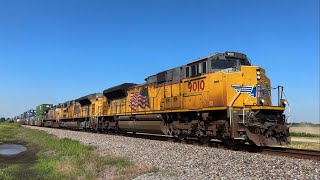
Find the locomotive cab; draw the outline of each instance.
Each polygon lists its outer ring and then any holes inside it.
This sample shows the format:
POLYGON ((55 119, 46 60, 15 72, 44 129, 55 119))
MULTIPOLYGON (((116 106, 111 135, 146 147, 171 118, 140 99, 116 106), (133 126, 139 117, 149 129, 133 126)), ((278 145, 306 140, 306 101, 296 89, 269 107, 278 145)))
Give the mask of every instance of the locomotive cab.
POLYGON ((216 72, 223 71, 228 73, 233 72, 239 71, 241 70, 241 66, 251 66, 251 64, 249 60, 247 58, 245 54, 232 52, 227 52, 222 55, 218 56, 211 60, 211 72, 216 72))
POLYGON ((242 141, 251 142, 259 146, 272 145, 282 145, 289 144, 291 140, 289 133, 289 128, 287 124, 287 120, 284 114, 285 108, 284 104, 288 101, 283 100, 283 87, 279 86, 275 88, 272 88, 270 80, 267 75, 265 70, 263 68, 256 66, 241 66, 240 71, 229 74, 226 74, 226 78, 225 81, 227 89, 227 99, 229 123, 232 130, 230 135, 231 139, 242 141), (272 101, 272 90, 278 90, 277 103, 273 104, 272 101))

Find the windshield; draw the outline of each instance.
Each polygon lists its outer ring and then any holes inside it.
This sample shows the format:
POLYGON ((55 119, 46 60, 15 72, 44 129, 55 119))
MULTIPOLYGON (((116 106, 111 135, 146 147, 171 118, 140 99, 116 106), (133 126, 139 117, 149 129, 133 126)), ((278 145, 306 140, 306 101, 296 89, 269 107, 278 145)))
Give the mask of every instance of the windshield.
POLYGON ((225 69, 235 67, 237 66, 237 60, 212 60, 212 66, 211 64, 212 69, 225 69))
POLYGON ((250 64, 247 60, 243 59, 240 59, 240 65, 249 66, 250 66, 250 64))

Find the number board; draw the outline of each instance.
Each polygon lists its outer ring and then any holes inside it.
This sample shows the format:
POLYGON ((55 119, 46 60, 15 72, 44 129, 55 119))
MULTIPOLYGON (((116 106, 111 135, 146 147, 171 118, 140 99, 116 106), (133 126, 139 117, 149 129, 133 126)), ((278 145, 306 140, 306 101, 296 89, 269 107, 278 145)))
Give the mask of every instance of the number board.
POLYGON ((200 92, 204 90, 206 86, 204 79, 199 79, 201 80, 196 80, 188 82, 187 81, 187 85, 188 91, 187 92, 191 93, 200 92))

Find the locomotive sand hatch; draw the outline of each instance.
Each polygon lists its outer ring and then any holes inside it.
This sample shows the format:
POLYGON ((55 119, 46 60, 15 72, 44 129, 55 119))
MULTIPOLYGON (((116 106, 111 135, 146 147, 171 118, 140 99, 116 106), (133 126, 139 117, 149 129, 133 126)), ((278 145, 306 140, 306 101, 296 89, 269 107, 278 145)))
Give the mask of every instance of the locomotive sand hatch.
POLYGON ((288 119, 284 114, 285 109, 288 104, 281 86, 273 88, 265 70, 258 66, 253 66, 245 54, 234 52, 225 52, 203 57, 181 66, 161 72, 146 78, 144 84, 126 83, 106 89, 101 93, 96 93, 53 106, 52 104, 44 104, 37 107, 35 111, 31 110, 21 115, 21 121, 31 125, 77 129, 88 129, 99 131, 132 132, 171 135, 180 139, 191 138, 197 138, 202 142, 207 142, 214 138, 229 144, 247 143, 259 146, 285 145, 290 143, 288 119), (272 90, 276 91, 277 103, 272 105, 272 90))

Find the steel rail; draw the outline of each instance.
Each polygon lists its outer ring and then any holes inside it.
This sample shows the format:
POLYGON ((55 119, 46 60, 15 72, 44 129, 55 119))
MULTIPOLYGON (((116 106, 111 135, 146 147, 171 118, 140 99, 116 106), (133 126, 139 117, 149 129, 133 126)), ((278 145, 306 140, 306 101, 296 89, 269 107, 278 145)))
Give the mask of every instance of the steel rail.
POLYGON ((292 148, 274 147, 263 147, 263 149, 262 154, 277 155, 283 156, 296 158, 301 159, 308 159, 313 160, 320 161, 320 151, 314 150, 298 149, 292 148))

